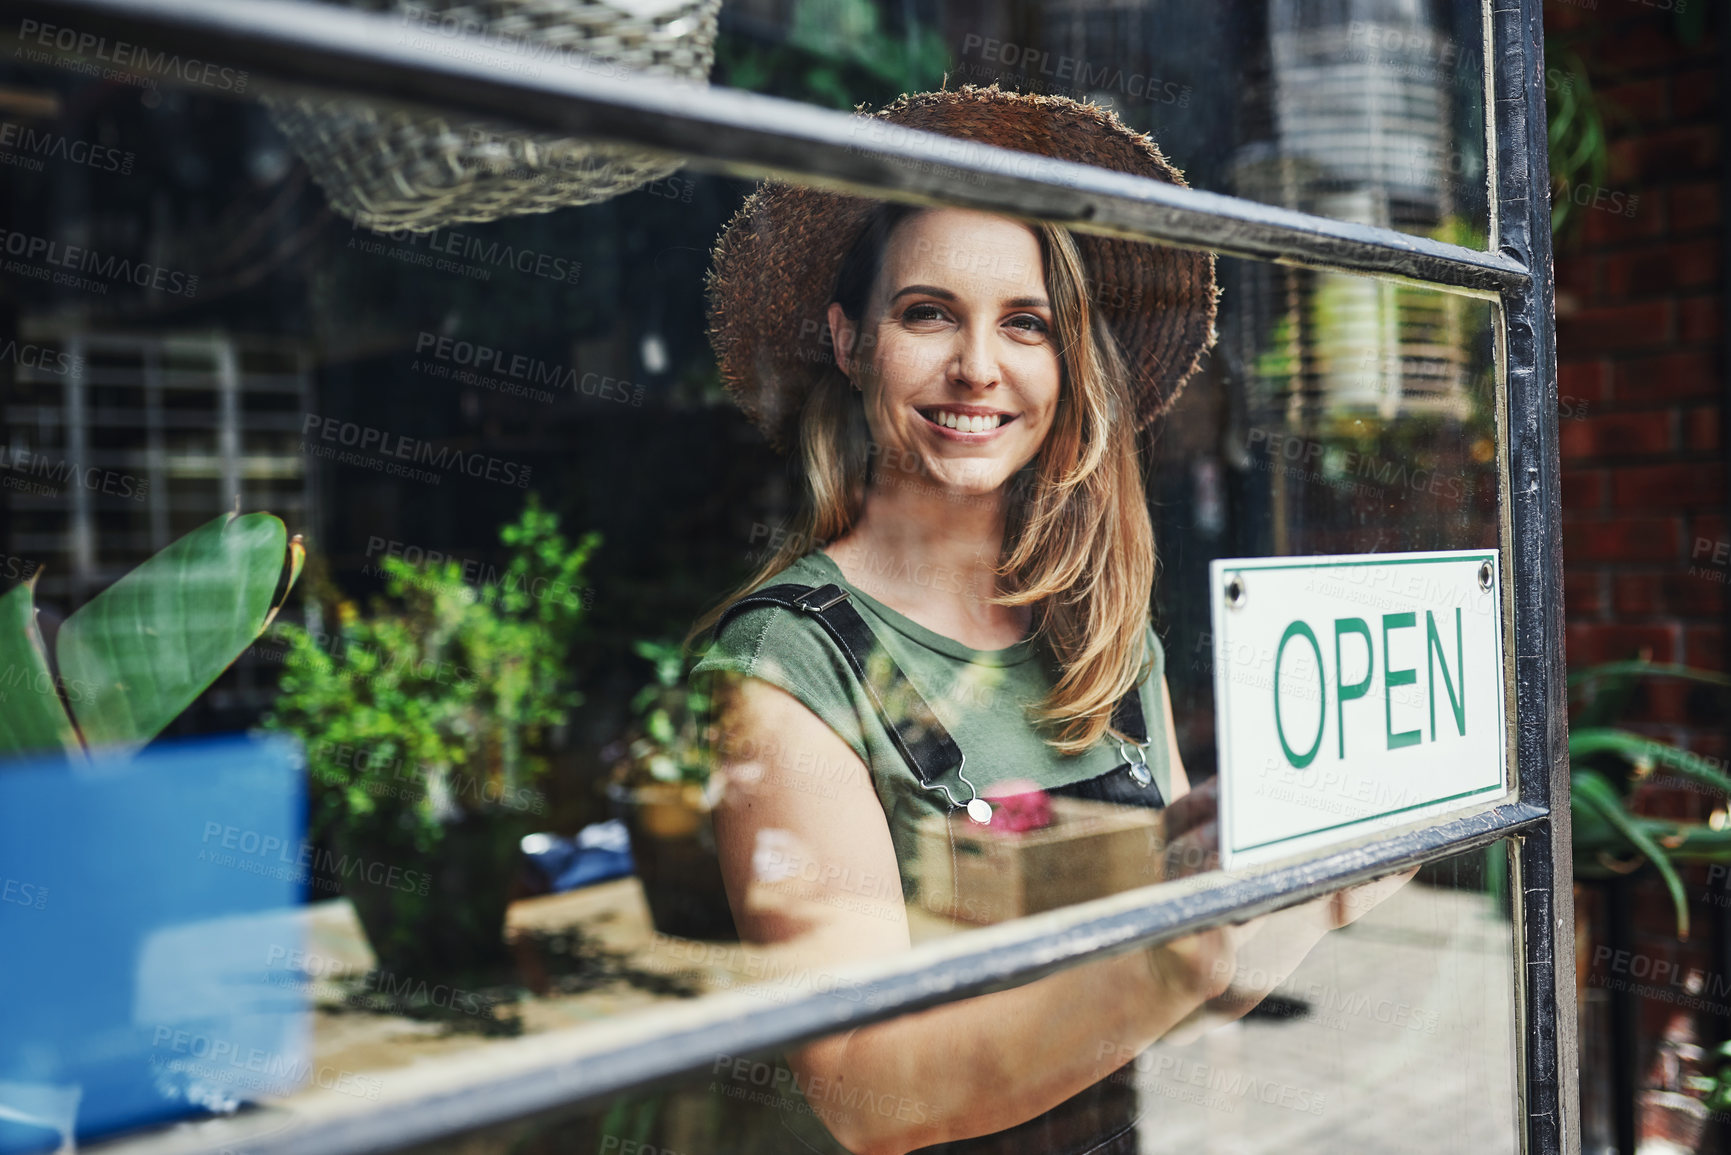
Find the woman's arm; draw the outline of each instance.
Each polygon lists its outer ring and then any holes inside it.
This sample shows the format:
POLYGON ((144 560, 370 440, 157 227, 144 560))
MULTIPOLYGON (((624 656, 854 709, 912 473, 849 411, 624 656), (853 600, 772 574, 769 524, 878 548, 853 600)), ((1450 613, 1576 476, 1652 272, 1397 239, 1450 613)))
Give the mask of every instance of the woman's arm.
MULTIPOLYGON (((1211 977, 1229 980, 1225 989, 1198 1008, 1166 1035, 1166 1041, 1182 1046, 1210 1030, 1243 1017, 1292 974, 1326 933, 1350 924, 1401 887, 1417 873, 1414 869, 1318 898, 1257 919, 1241 927, 1232 959, 1215 962, 1226 972, 1211 977)), ((1218 867, 1217 777, 1207 780, 1200 789, 1191 792, 1178 747, 1170 694, 1163 686, 1169 761, 1175 797, 1162 818, 1168 878, 1218 867)))
MULTIPOLYGON (((789 1055, 802 1085, 826 1088, 811 1105, 840 1142, 858 1155, 900 1155, 917 1147, 996 1132, 1036 1117, 1110 1074, 1221 990, 1230 974, 1235 928, 1225 928, 1074 967, 1017 988, 975 997, 817 1041, 789 1055), (903 1112, 870 1109, 881 1098, 918 1105, 903 1112)), ((776 955, 812 969, 907 951, 910 939, 889 826, 863 761, 824 722, 790 694, 756 678, 718 691, 718 769, 725 781, 714 823, 729 900, 745 941, 780 945, 776 955)))

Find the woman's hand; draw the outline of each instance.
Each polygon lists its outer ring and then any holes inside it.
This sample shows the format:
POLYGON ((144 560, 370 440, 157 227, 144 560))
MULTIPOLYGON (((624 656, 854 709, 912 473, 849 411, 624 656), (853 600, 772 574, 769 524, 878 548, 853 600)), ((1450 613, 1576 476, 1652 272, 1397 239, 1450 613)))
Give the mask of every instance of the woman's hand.
POLYGON ((1413 867, 1406 871, 1334 893, 1331 897, 1333 901, 1332 912, 1334 930, 1348 925, 1375 907, 1403 886, 1415 876, 1419 868, 1413 867))
POLYGON ((1159 987, 1176 1002, 1194 1007, 1220 996, 1226 991, 1237 969, 1236 959, 1238 943, 1246 935, 1247 927, 1217 927, 1144 949, 1149 967, 1159 987))
POLYGON ((1160 878, 1167 880, 1219 869, 1218 805, 1218 777, 1212 777, 1175 799, 1159 813, 1161 857, 1160 878))
POLYGON ((1223 956, 1214 963, 1225 969, 1224 980, 1211 990, 1204 1004, 1169 1036, 1173 1041, 1187 1041, 1207 1030, 1242 1017, 1290 977, 1324 935, 1354 921, 1401 888, 1417 872, 1416 868, 1331 894, 1262 917, 1239 928, 1230 958, 1223 956))

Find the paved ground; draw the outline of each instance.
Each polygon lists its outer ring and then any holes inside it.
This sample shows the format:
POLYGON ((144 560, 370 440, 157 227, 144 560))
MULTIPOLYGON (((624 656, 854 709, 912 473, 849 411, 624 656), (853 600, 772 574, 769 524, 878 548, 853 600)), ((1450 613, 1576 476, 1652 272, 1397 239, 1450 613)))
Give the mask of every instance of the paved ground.
POLYGON ((1408 1155, 1449 1152, 1488 1155, 1517 1151, 1513 939, 1508 921, 1495 915, 1487 896, 1409 885, 1350 927, 1327 936, 1278 992, 1304 1001, 1310 1011, 1283 1018, 1251 1017, 1182 1048, 1157 1048, 1137 1064, 1136 1078, 1147 1105, 1141 1150, 1150 1155, 1245 1155, 1266 1152, 1397 1152, 1408 1155))

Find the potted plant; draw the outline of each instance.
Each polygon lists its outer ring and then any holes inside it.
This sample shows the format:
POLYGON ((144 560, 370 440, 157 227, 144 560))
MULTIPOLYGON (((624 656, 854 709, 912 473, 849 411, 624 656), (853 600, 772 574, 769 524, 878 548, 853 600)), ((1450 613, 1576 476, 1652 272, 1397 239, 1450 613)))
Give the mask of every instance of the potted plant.
POLYGON ((1678 937, 1687 940, 1691 919, 1677 862, 1731 862, 1731 824, 1724 820, 1724 803, 1717 807, 1718 819, 1705 822, 1650 818, 1631 811, 1629 798, 1661 768, 1694 787, 1731 800, 1731 778, 1705 757, 1614 725, 1636 683, 1643 679, 1676 678, 1721 688, 1731 687, 1731 676, 1682 666, 1636 660, 1596 665, 1569 675, 1569 689, 1574 706, 1569 742, 1575 877, 1605 879, 1653 864, 1673 901, 1678 937))
MULTIPOLYGON (((1590 1006, 1591 958, 1626 944, 1600 942, 1606 929, 1581 913, 1598 904, 1585 904, 1584 886, 1636 872, 1651 864, 1671 897, 1678 939, 1689 938, 1690 914, 1679 863, 1731 863, 1731 822, 1727 822, 1726 799, 1731 799, 1731 780, 1713 760, 1620 727, 1617 723, 1637 688, 1653 679, 1677 679, 1722 689, 1731 686, 1731 677, 1711 671, 1637 660, 1596 665, 1570 674, 1571 728, 1569 739, 1580 1013, 1583 1028, 1581 1077, 1588 1116, 1610 1142, 1614 1131, 1624 1131, 1644 1145, 1648 1138, 1665 1136, 1680 1150, 1694 1150, 1710 1111, 1723 1110, 1724 1083, 1676 1071, 1661 1088, 1643 1091, 1617 1087, 1609 1043, 1592 1035, 1610 1030, 1603 1015, 1617 1013, 1590 1006), (1676 782, 1714 797, 1712 814, 1707 822, 1650 817, 1641 813, 1641 790, 1658 782, 1660 770, 1676 782), (1609 1097, 1607 1106, 1593 1111, 1597 1097, 1609 1097)), ((1691 1039, 1671 1038, 1672 1033, 1693 1031, 1687 1012, 1676 1012, 1659 1049, 1679 1068, 1691 1065, 1688 1055, 1700 1052, 1691 1039)))
POLYGON ((722 881, 711 819, 714 797, 707 758, 709 695, 690 686, 679 642, 646 639, 635 644, 635 652, 652 664, 653 677, 631 701, 636 723, 624 743, 624 755, 616 763, 608 795, 629 833, 634 864, 657 931, 688 938, 732 940, 738 938, 722 881))
POLYGON ((499 580, 471 585, 458 561, 417 565, 390 556, 382 563, 387 587, 364 614, 354 603, 336 598, 337 635, 328 641, 292 624, 278 629, 288 643, 280 692, 265 726, 298 734, 307 747, 315 833, 331 845, 327 869, 354 906, 382 970, 420 977, 484 974, 509 962, 503 930, 520 840, 546 806, 533 784, 545 768, 546 741, 580 699, 574 687, 571 652, 584 616, 582 573, 600 537, 591 532, 573 547, 559 531, 557 517, 532 498, 520 518, 500 531, 510 559, 499 580))
POLYGON ((1717 1069, 1707 1073, 1688 1075, 1685 1080, 1687 1087, 1703 1096, 1704 1113, 1723 1119, 1731 1112, 1731 1041, 1726 1041, 1712 1051, 1709 1061, 1717 1064, 1717 1069))
POLYGON ((41 570, 0 598, 0 666, 8 675, 8 689, 0 715, 0 756, 55 749, 81 761, 88 747, 136 751, 158 735, 228 668, 273 620, 301 570, 304 557, 300 536, 290 539, 281 520, 267 513, 242 514, 226 513, 177 540, 89 600, 61 624, 55 640, 53 669, 38 627, 34 593, 41 570))

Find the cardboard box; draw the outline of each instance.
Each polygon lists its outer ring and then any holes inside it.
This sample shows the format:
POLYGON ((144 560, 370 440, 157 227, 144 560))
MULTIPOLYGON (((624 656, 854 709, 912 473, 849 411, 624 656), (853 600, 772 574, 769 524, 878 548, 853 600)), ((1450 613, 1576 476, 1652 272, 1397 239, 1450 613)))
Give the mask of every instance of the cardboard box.
POLYGON ((937 915, 983 925, 1056 908, 1157 882, 1159 810, 1053 795, 1054 822, 1045 828, 1018 833, 973 823, 962 811, 928 817, 918 827, 919 904, 937 915))

